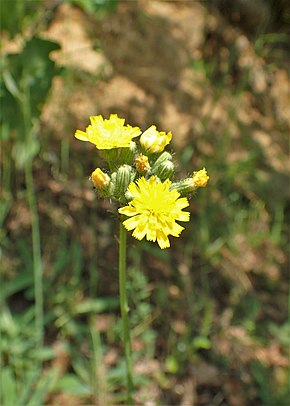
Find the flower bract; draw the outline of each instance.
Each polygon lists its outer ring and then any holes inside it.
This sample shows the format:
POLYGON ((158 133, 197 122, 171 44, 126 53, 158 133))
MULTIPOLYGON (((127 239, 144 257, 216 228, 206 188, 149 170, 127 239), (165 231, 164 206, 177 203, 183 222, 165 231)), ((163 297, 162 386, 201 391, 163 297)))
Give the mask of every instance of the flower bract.
POLYGON ((189 221, 190 213, 181 210, 190 205, 186 197, 180 198, 180 194, 175 190, 169 190, 171 183, 168 179, 163 182, 158 182, 157 177, 153 176, 147 181, 143 176, 135 183, 131 183, 128 188, 129 193, 133 196, 133 200, 126 206, 119 209, 119 213, 123 214, 130 217, 123 222, 124 227, 129 231, 134 230, 132 236, 141 241, 146 236, 147 240, 155 242, 156 240, 161 249, 171 246, 167 235, 178 237, 184 228, 175 222, 178 221, 189 221))
POLYGON ((87 141, 92 143, 96 145, 96 148, 101 149, 99 150, 110 149, 123 147, 130 147, 130 142, 133 140, 131 139, 138 136, 141 134, 141 130, 137 127, 133 127, 129 125, 125 125, 125 119, 117 117, 117 114, 111 114, 109 119, 103 119, 102 115, 94 116, 90 117, 91 124, 86 128, 86 131, 77 130, 75 133, 76 138, 82 141, 87 141))
POLYGON ((148 151, 152 153, 157 153, 162 152, 167 144, 169 144, 172 138, 172 134, 171 132, 165 133, 167 132, 161 132, 157 131, 156 126, 153 125, 147 129, 141 136, 140 138, 140 142, 143 148, 148 151))

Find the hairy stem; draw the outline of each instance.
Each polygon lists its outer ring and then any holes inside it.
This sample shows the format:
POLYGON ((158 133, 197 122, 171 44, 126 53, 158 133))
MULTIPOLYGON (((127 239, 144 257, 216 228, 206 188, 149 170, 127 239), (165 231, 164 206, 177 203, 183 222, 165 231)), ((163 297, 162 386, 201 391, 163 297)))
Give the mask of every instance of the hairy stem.
POLYGON ((126 232, 121 220, 120 225, 120 232, 119 255, 119 283, 120 303, 121 315, 122 319, 123 339, 124 346, 125 350, 125 354, 127 374, 127 405, 133 405, 133 399, 132 395, 133 389, 133 377, 132 370, 131 349, 131 345, 129 325, 128 316, 128 307, 126 289, 126 240, 127 236, 126 232))

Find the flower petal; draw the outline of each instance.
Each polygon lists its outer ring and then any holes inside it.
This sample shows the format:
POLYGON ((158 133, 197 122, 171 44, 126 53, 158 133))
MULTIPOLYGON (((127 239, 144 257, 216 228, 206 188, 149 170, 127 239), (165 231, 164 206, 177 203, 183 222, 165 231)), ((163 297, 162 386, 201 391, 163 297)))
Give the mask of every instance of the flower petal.
POLYGON ((76 130, 75 134, 74 135, 76 138, 82 141, 89 141, 88 137, 86 132, 80 130, 76 130))
POLYGON ((169 248, 170 247, 170 243, 168 237, 161 231, 157 231, 157 240, 158 244, 161 249, 169 248))

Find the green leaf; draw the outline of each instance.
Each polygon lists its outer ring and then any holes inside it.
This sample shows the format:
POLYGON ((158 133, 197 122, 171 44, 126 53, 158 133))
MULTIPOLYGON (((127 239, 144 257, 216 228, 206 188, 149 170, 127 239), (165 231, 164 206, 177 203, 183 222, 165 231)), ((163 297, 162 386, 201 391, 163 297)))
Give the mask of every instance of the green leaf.
POLYGON ((13 77, 12 76, 10 71, 4 69, 3 76, 4 83, 7 89, 11 94, 13 96, 17 99, 21 100, 22 98, 22 96, 18 87, 13 77))
POLYGON ((177 359, 173 356, 168 356, 165 361, 166 367, 169 373, 176 374, 179 368, 179 367, 177 359))
POLYGON ((86 396, 90 395, 90 391, 89 387, 80 380, 78 379, 76 375, 72 374, 66 374, 65 376, 61 378, 57 384, 54 389, 55 391, 59 391, 64 393, 79 396, 86 396))
POLYGON ((74 310, 75 314, 94 313, 98 313, 114 309, 118 307, 119 303, 118 299, 114 297, 108 297, 110 298, 94 299, 89 299, 77 304, 76 305, 74 310))
POLYGON ((25 164, 28 161, 33 159, 38 153, 40 148, 40 144, 38 140, 34 138, 30 138, 32 139, 28 142, 16 142, 13 147, 12 150, 12 155, 17 165, 17 167, 22 168, 25 164))
POLYGON ((57 369, 50 369, 47 374, 43 375, 38 382, 38 383, 34 392, 26 406, 31 406, 42 405, 44 402, 45 398, 48 394, 54 387, 57 381, 59 372, 57 369))
POLYGON ((209 339, 207 337, 203 336, 198 336, 194 338, 192 342, 193 347, 197 350, 202 349, 210 349, 211 347, 211 343, 209 339))
POLYGON ((30 272, 22 272, 16 276, 10 281, 6 282, 1 288, 1 296, 2 300, 5 299, 14 294, 25 289, 33 284, 33 274, 30 272))
POLYGON ((9 54, 4 56, 1 66, 3 73, 0 85, 1 90, 0 95, 0 104, 2 108, 1 126, 5 122, 10 130, 11 135, 16 136, 21 145, 15 146, 14 153, 22 164, 25 160, 30 159, 37 153, 39 146, 39 142, 37 138, 38 133, 35 129, 38 121, 42 106, 44 103, 50 90, 53 77, 61 71, 50 58, 50 53, 55 50, 59 49, 59 44, 35 36, 26 42, 21 54, 9 54))
POLYGON ((3 406, 8 406, 15 405, 17 404, 16 385, 15 377, 11 368, 9 367, 2 367, 1 372, 1 390, 2 398, 0 398, 0 404, 3 406))
POLYGON ((8 31, 11 37, 20 32, 27 26, 33 17, 42 5, 42 1, 40 0, 37 1, 33 0, 1 0, 0 5, 0 24, 1 30, 8 31))
POLYGON ((115 10, 118 4, 118 0, 68 0, 69 3, 74 4, 80 7, 86 12, 92 14, 99 14, 103 15, 104 13, 111 12, 115 10))

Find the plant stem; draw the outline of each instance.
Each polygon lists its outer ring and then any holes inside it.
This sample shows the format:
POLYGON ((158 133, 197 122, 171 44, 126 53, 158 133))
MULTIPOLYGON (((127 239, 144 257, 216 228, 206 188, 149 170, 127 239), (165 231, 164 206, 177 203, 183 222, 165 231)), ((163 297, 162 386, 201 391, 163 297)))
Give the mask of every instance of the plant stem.
POLYGON ((43 268, 41 254, 40 232, 39 225, 39 219, 37 209, 37 205, 34 187, 33 177, 32 170, 32 161, 27 159, 25 166, 25 178, 27 190, 27 199, 29 206, 31 217, 32 239, 32 248, 34 280, 35 302, 35 320, 36 328, 38 339, 38 345, 40 349, 43 344, 43 331, 44 327, 43 314, 43 268))
POLYGON ((125 354, 127 374, 127 405, 133 405, 133 397, 132 399, 133 385, 132 363, 131 356, 131 348, 130 333, 128 319, 128 308, 126 290, 126 240, 127 236, 126 231, 121 220, 120 225, 120 229, 119 256, 119 283, 120 305, 122 322, 123 336, 123 341, 125 350, 125 354))

